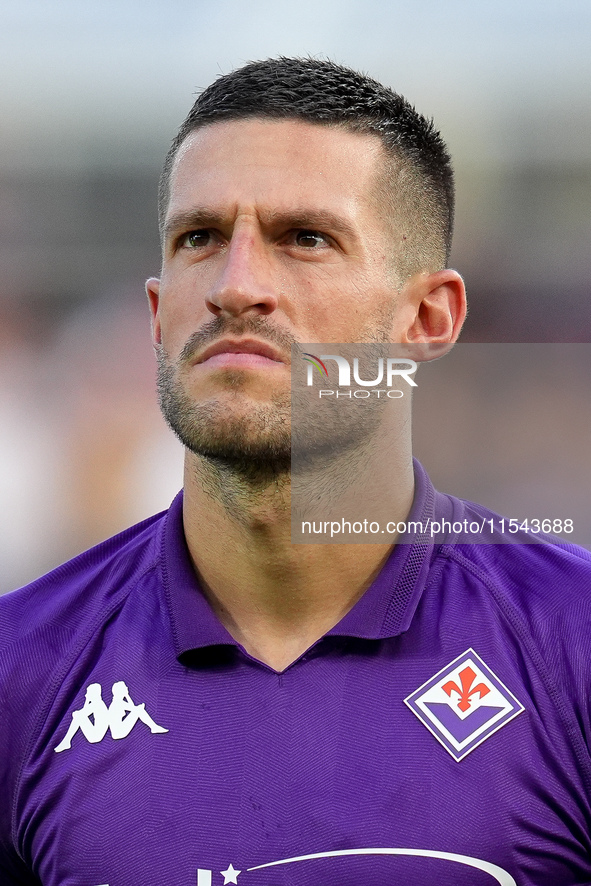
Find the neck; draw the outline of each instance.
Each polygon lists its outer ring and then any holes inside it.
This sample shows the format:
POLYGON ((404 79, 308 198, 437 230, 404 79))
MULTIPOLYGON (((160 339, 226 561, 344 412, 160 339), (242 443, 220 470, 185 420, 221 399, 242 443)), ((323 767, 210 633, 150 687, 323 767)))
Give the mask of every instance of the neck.
MULTIPOLYGON (((349 611, 376 577, 392 549, 392 544, 292 544, 291 485, 289 473, 277 470, 255 475, 187 453, 185 470, 184 529, 190 554, 204 592, 217 616, 229 632, 253 656, 280 672, 296 659, 349 611)), ((412 460, 409 452, 399 452, 394 464, 389 464, 391 481, 388 497, 388 520, 405 520, 412 502, 413 490, 412 460)))

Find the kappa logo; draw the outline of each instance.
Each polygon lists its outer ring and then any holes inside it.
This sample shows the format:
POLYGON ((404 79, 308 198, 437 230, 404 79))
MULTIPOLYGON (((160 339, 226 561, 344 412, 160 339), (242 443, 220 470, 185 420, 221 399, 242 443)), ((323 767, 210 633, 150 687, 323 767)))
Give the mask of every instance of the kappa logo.
POLYGON ((103 700, 101 683, 93 683, 87 686, 83 708, 72 713, 72 719, 67 732, 62 741, 53 750, 59 753, 71 748, 72 738, 80 730, 89 743, 101 742, 109 730, 113 739, 122 739, 129 735, 134 726, 140 721, 146 725, 152 733, 167 733, 169 730, 158 725, 147 712, 143 703, 137 705, 132 701, 128 687, 122 680, 112 685, 112 700, 108 708, 103 700))
POLYGON ((469 649, 440 671, 405 699, 405 703, 454 758, 458 762, 525 709, 520 703, 474 651, 469 649))

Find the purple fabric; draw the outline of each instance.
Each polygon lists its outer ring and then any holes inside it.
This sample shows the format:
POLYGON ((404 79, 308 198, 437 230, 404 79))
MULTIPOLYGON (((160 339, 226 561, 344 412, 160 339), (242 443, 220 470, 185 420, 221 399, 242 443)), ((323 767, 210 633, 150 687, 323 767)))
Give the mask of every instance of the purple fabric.
POLYGON ((488 708, 482 707, 474 711, 469 717, 464 720, 459 720, 455 715, 448 705, 437 703, 431 703, 426 706, 434 713, 437 720, 459 741, 464 741, 479 728, 487 723, 493 713, 499 712, 503 709, 494 707, 488 708))
MULTIPOLYGON (((371 587, 346 617, 282 674, 249 657, 218 622, 200 590, 184 543, 180 495, 169 510, 104 543, 23 589, 0 599, 0 884, 63 886, 336 886, 403 884, 450 886, 572 886, 591 883, 591 761, 590 757, 591 555, 572 546, 555 544, 467 545, 453 541, 398 545, 371 587), (525 709, 457 761, 404 701, 470 648, 525 709)), ((419 465, 413 514, 442 519, 493 518, 484 508, 437 494, 419 465)), ((462 687, 449 700, 475 706, 463 723, 484 722, 494 705, 492 681, 487 697, 462 687), (475 716, 482 701, 490 710, 475 716)), ((428 701, 435 717, 447 696, 428 701)), ((453 722, 442 708, 441 723, 453 722)))

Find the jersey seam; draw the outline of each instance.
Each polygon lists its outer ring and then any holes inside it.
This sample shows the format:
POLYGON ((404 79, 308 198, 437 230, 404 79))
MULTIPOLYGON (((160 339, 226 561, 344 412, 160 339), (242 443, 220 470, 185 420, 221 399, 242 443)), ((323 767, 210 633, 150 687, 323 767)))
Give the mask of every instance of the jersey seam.
POLYGON ((173 641, 175 656, 179 655, 180 643, 173 614, 173 611, 167 559, 166 538, 169 516, 167 516, 167 520, 163 527, 159 541, 159 563, 154 564, 157 569, 159 564, 159 575, 163 588, 168 620, 171 630, 173 641))

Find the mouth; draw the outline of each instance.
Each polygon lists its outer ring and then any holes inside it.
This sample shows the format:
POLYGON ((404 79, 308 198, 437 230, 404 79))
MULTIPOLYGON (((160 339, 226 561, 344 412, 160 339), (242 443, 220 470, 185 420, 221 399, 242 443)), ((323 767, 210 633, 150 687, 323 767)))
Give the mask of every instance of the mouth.
POLYGON ((283 358, 278 350, 266 342, 252 338, 238 339, 232 339, 226 338, 214 343, 204 350, 195 360, 195 364, 213 368, 241 367, 264 368, 285 365, 287 361, 283 358))

